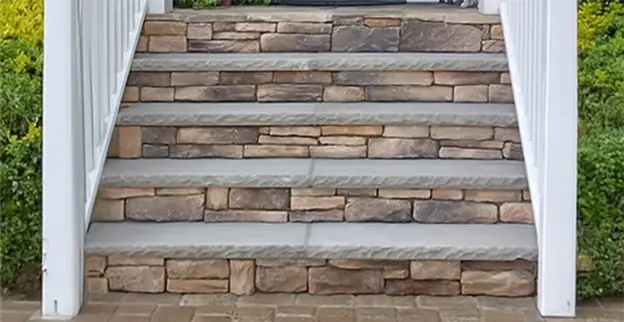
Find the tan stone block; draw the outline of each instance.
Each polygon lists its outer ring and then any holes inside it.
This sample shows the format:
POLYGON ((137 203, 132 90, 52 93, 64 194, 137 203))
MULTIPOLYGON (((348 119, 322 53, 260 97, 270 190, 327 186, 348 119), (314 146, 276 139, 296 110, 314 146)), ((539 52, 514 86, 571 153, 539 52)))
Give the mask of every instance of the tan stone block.
POLYGON ((417 222, 426 223, 496 223, 498 220, 498 207, 494 204, 463 201, 435 200, 415 200, 413 203, 413 217, 417 222))
POLYGON ((444 85, 484 85, 500 83, 499 82, 500 77, 498 72, 459 72, 442 71, 434 73, 434 83, 444 85))
POLYGON ((108 282, 107 278, 99 277, 90 277, 86 278, 87 285, 87 289, 89 294, 103 294, 108 293, 108 282))
POLYGON ((278 22, 277 29, 277 33, 290 33, 313 34, 330 34, 332 27, 332 23, 318 23, 296 22, 289 22, 285 21, 283 22, 278 22))
POLYGON ((143 53, 148 51, 149 38, 150 37, 141 35, 139 38, 136 49, 137 54, 138 53, 143 53))
POLYGON ((317 321, 328 322, 356 322, 356 315, 355 308, 349 307, 319 307, 317 314, 317 321))
POLYGON ((171 86, 193 86, 210 85, 214 85, 219 84, 219 72, 171 72, 171 86))
POLYGON ((491 25, 490 28, 490 39, 502 40, 504 39, 504 35, 502 25, 491 25))
POLYGON ((170 259, 166 261, 167 275, 169 279, 227 279, 230 273, 228 261, 224 259, 204 260, 182 260, 170 259))
POLYGON ((367 146, 344 146, 324 145, 322 146, 310 146, 310 157, 315 158, 365 158, 366 156, 367 146))
POLYGON ((304 146, 275 145, 245 145, 244 148, 243 154, 245 158, 266 157, 309 157, 309 151, 308 147, 304 146))
POLYGON ((110 158, 118 158, 119 156, 119 132, 118 127, 115 127, 113 131, 109 147, 107 153, 107 157, 110 158))
POLYGON ((493 128, 489 127, 480 127, 458 126, 431 126, 431 137, 435 139, 467 140, 487 140, 492 138, 494 133, 493 128))
POLYGON ((122 102, 135 102, 139 101, 139 89, 140 88, 136 87, 127 86, 126 88, 125 86, 124 92, 122 98, 122 102))
POLYGON ((273 72, 221 72, 220 74, 221 76, 220 83, 226 85, 226 84, 235 85, 247 85, 264 84, 269 83, 273 81, 273 72))
POLYGON ((253 127, 202 127, 194 128, 190 127, 186 128, 178 128, 176 142, 178 143, 185 144, 244 144, 255 143, 258 137, 258 133, 257 128, 253 127))
POLYGON ((492 53, 504 53, 506 49, 505 48, 505 42, 501 40, 485 40, 483 41, 482 42, 482 47, 481 51, 483 52, 492 53))
POLYGON ((102 256, 85 256, 85 271, 87 276, 94 277, 101 276, 104 272, 107 265, 106 257, 102 256))
POLYGON ((291 196, 291 210, 315 210, 338 209, 342 209, 345 205, 345 197, 341 196, 321 197, 297 196, 291 196))
POLYGON ((353 71, 345 71, 341 72, 335 72, 333 76, 334 83, 338 85, 431 85, 433 81, 433 77, 431 72, 423 72, 419 71, 413 72, 375 72, 353 71))
POLYGON ((142 221, 193 221, 202 219, 205 200, 205 194, 190 195, 142 197, 131 198, 126 200, 125 216, 130 219, 142 221))
POLYGON ((289 266, 277 267, 272 267, 258 266, 256 269, 256 286, 260 291, 268 293, 295 293, 307 291, 308 284, 307 286, 308 272, 306 267, 289 266))
POLYGON ((516 297, 533 295, 535 291, 535 283, 533 274, 526 271, 504 271, 494 272, 472 271, 462 272, 461 282, 462 294, 467 295, 479 295, 502 296, 516 297))
POLYGON ((365 87, 365 98, 370 101, 443 101, 448 102, 453 101, 453 88, 446 86, 439 86, 435 85, 431 86, 412 86, 390 85, 374 85, 365 87))
POLYGON ((167 279, 167 292, 174 293, 227 293, 228 291, 229 281, 226 279, 207 279, 189 280, 185 280, 167 279))
POLYGON ((407 269, 409 266, 409 261, 397 260, 365 260, 343 259, 331 259, 328 261, 328 265, 339 268, 349 270, 377 269, 384 269, 388 268, 395 269, 407 269))
POLYGON ((384 126, 382 137, 411 138, 425 138, 429 136, 429 126, 384 126))
POLYGON ((429 199, 431 196, 431 190, 425 189, 379 189, 378 194, 380 198, 399 199, 404 199, 402 198, 411 199, 429 199))
POLYGON ((214 21, 212 25, 212 29, 214 32, 225 31, 235 31, 235 27, 236 23, 235 22, 225 21, 214 21))
POLYGON ((165 289, 165 271, 164 267, 136 266, 128 266, 124 267, 111 267, 107 268, 105 275, 109 283, 109 290, 112 291, 135 292, 150 293, 162 293, 165 289))
POLYGON ((288 210, 289 206, 289 190, 285 188, 230 188, 229 193, 229 209, 245 209, 268 210, 288 210))
POLYGON ((212 39, 213 31, 209 23, 191 23, 188 25, 187 38, 190 39, 207 40, 212 39))
POLYGON ((325 259, 256 259, 256 266, 273 267, 293 266, 302 267, 314 267, 323 266, 327 263, 325 259))
POLYGON ((124 200, 118 200, 96 199, 93 210, 91 216, 91 221, 119 221, 124 220, 124 207, 125 203, 124 200))
POLYGON ((207 222, 284 222, 288 221, 288 211, 275 211, 253 210, 228 210, 218 211, 206 210, 204 213, 204 221, 207 222))
POLYGON ((265 144, 288 145, 317 145, 318 143, 317 138, 303 137, 291 137, 293 136, 284 137, 274 136, 260 135, 258 142, 260 144, 265 144))
POLYGON ((157 188, 156 191, 156 195, 187 195, 202 194, 205 192, 204 188, 157 188))
POLYGON ((152 36, 153 35, 185 35, 187 27, 186 23, 182 22, 172 21, 145 21, 143 25, 143 34, 152 36))
POLYGON ((342 196, 368 196, 372 197, 377 196, 377 189, 373 188, 338 188, 336 194, 342 196))
MULTIPOLYGON (((382 293, 384 286, 384 282, 382 270, 348 270, 327 266, 324 267, 310 267, 308 273, 309 293, 314 294, 367 294, 382 293)), ((346 321, 344 320, 335 320, 338 321, 346 321)))
POLYGON ((513 103, 514 101, 512 90, 511 86, 509 85, 494 84, 489 86, 489 102, 506 103, 513 103))
POLYGON ((340 222, 344 221, 344 211, 337 209, 333 209, 329 210, 315 210, 293 211, 289 211, 289 221, 294 222, 340 222))
POLYGON ((230 270, 230 276, 229 280, 230 286, 230 292, 239 295, 252 295, 255 291, 255 264, 253 260, 229 260, 230 270))
POLYGON ((321 144, 326 145, 352 146, 365 146, 367 141, 366 137, 341 136, 340 136, 330 136, 326 137, 320 137, 319 140, 321 144))
POLYGON ((336 189, 334 188, 291 188, 291 195, 294 196, 334 196, 336 193, 336 189))
POLYGON ((461 86, 454 86, 454 102, 488 102, 488 85, 463 85, 461 86))
POLYGON ((171 145, 169 148, 169 158, 174 158, 243 158, 243 145, 208 145, 186 144, 180 144, 178 145, 171 145))
POLYGON ((535 272, 535 263, 527 260, 517 259, 519 260, 505 261, 462 261, 462 271, 501 271, 520 270, 524 270, 530 272, 535 272))
POLYGON ((396 138, 370 138, 368 144, 368 158, 436 158, 438 155, 439 144, 435 141, 430 139, 418 139, 396 138))
POLYGON ((386 27, 396 27, 400 26, 402 20, 398 19, 386 19, 368 18, 364 18, 364 23, 366 26, 379 28, 386 27))
POLYGON ((283 72, 276 71, 274 74, 274 83, 308 84, 332 84, 332 76, 331 72, 315 71, 307 72, 283 72))
POLYGON ((313 137, 317 137, 321 135, 321 127, 305 126, 291 126, 293 127, 285 126, 277 126, 275 127, 270 127, 270 135, 275 136, 290 136, 313 137))
POLYGON ((164 266, 164 258, 146 257, 137 257, 135 256, 131 257, 116 255, 112 255, 108 257, 108 266, 164 266))
POLYGON ((269 135, 270 133, 270 127, 260 127, 258 131, 260 133, 258 134, 269 135))
POLYGON ((142 137, 141 136, 141 128, 139 127, 121 126, 123 127, 117 127, 117 131, 119 136, 119 149, 118 153, 120 158, 137 158, 141 156, 142 137))
POLYGON ((500 82, 502 84, 511 84, 511 78, 509 73, 501 73, 500 82))
POLYGON ((341 136, 346 135, 369 136, 378 136, 382 134, 383 128, 382 126, 322 126, 321 129, 323 136, 336 135, 341 136))
POLYGON ((407 269, 406 269, 384 268, 383 273, 383 278, 386 279, 403 279, 408 278, 410 273, 408 268, 407 269))
POLYGON ((206 209, 220 210, 228 208, 228 193, 229 189, 220 187, 208 187, 206 193, 206 209))
POLYGON ((460 282, 447 280, 427 281, 408 279, 396 280, 388 280, 387 279, 384 292, 389 295, 423 295, 446 296, 458 295, 460 292, 460 282))
POLYGON ((212 35, 213 39, 218 40, 250 40, 259 39, 260 37, 260 33, 256 32, 229 32, 225 31, 227 32, 217 32, 212 35))
POLYGON ((314 84, 264 84, 257 86, 257 91, 256 95, 257 101, 264 102, 289 102, 293 101, 300 102, 313 102, 322 100, 323 92, 323 86, 314 84))
POLYGON ((452 189, 433 189, 432 192, 432 199, 451 200, 459 200, 463 199, 463 192, 462 190, 452 189))
POLYGON ((505 141, 503 142, 509 141, 517 143, 520 143, 521 141, 519 130, 518 128, 502 128, 496 127, 498 128, 494 128, 494 139, 498 141, 505 141))
POLYGON ((464 194, 465 194, 465 200, 485 202, 493 202, 516 201, 521 201, 521 191, 517 190, 466 190, 464 194))
POLYGON ((473 149, 450 147, 441 147, 439 153, 439 158, 462 159, 502 159, 502 154, 500 150, 482 149, 473 149))
POLYGON ((264 33, 260 39, 260 45, 263 52, 286 52, 290 53, 305 52, 329 52, 331 42, 330 35, 320 34, 295 34, 273 33, 264 33))
POLYGON ((234 28, 235 30, 241 32, 275 32, 277 24, 275 23, 267 23, 263 22, 261 23, 236 22, 234 28))
POLYGON ((216 85, 212 86, 200 86, 178 87, 175 90, 175 100, 184 101, 215 101, 228 102, 251 101, 255 101, 255 87, 251 85, 216 85))
POLYGON ((187 40, 186 36, 150 36, 149 43, 149 52, 165 53, 166 52, 187 52, 187 40))
POLYGON ((529 224, 533 224, 534 220, 532 210, 532 206, 530 202, 512 202, 508 203, 505 203, 500 206, 500 220, 503 222, 522 223, 529 224))
POLYGON ((459 280, 461 273, 461 266, 459 261, 445 261, 432 260, 430 261, 410 261, 410 278, 416 280, 459 280))
POLYGON ((100 188, 98 191, 97 197, 103 199, 121 199, 134 197, 145 196, 152 196, 155 194, 155 190, 152 188, 100 188))
POLYGON ((324 88, 323 97, 323 101, 334 102, 359 101, 364 101, 364 90, 362 87, 354 86, 328 86, 324 88))
POLYGON ((487 141, 465 140, 442 140, 440 143, 441 146, 446 147, 450 147, 478 149, 490 149, 499 150, 503 148, 504 143, 499 141, 487 141))
POLYGON ((174 88, 160 87, 142 87, 140 91, 140 101, 174 101, 174 88))

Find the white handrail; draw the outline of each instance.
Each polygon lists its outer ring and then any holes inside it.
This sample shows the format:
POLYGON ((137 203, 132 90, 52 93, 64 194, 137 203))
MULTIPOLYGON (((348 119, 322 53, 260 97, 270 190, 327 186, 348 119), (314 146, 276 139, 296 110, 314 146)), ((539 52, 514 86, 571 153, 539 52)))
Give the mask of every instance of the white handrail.
POLYGON ((44 63, 43 148, 42 301, 42 317, 47 318, 70 318, 79 312, 83 294, 83 253, 85 232, 88 226, 99 183, 128 74, 147 8, 147 0, 120 0, 110 1, 88 0, 44 0, 44 63))
POLYGON ((577 55, 576 20, 577 0, 503 0, 500 8, 515 101, 535 221, 539 252, 538 263, 538 308, 544 316, 575 316, 576 261, 576 182, 577 112, 577 55))

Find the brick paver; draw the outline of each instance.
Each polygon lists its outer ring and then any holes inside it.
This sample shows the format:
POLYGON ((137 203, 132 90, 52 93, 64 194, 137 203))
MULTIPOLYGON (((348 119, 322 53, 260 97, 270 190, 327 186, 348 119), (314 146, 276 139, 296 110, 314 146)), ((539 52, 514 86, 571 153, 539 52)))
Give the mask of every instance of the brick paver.
MULTIPOLYGON (((624 322, 624 297, 616 297, 586 300, 578 304, 577 319, 547 319, 540 317, 535 307, 535 300, 531 298, 451 297, 409 296, 393 297, 382 295, 370 295, 354 296, 346 295, 334 296, 278 294, 264 294, 245 297, 238 297, 227 294, 195 295, 164 295, 109 293, 101 295, 92 295, 79 316, 72 321, 77 322, 538 322, 624 322)), ((39 321, 39 302, 3 300, 0 310, 0 322, 12 322, 39 321)))

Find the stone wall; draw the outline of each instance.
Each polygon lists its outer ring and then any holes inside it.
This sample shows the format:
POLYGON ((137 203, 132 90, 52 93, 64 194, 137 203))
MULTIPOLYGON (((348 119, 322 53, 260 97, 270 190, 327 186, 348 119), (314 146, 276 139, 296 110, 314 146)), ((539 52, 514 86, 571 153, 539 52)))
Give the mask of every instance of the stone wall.
POLYGON ((435 224, 442 223, 533 223, 533 217, 528 193, 520 190, 498 190, 390 189, 274 188, 229 188, 212 187, 206 188, 104 188, 100 189, 92 217, 92 221, 119 221, 124 220, 155 221, 258 222, 316 222, 321 221, 334 222, 338 221, 359 222, 415 222, 435 224))
POLYGON ((438 296, 467 295, 482 295, 516 297, 533 295, 535 291, 535 263, 522 260, 506 261, 396 261, 301 259, 259 259, 253 260, 149 258, 129 258, 117 256, 102 257, 90 255, 86 262, 87 285, 90 293, 105 293, 111 291, 153 293, 233 293, 239 295, 249 295, 255 293, 365 294, 412 295, 434 295, 438 296))
POLYGON ((154 15, 148 16, 136 51, 158 53, 184 52, 243 53, 272 52, 486 52, 505 52, 505 46, 501 24, 484 18, 468 19, 472 16, 464 14, 464 19, 448 22, 449 12, 426 14, 427 8, 420 7, 421 13, 416 12, 411 16, 402 11, 387 14, 385 18, 375 18, 374 8, 365 13, 330 13, 315 15, 312 11, 306 16, 286 11, 282 14, 257 11, 251 14, 238 12, 234 9, 196 14, 185 14, 181 12, 165 15, 154 15))
POLYGON ((453 159, 500 159, 523 160, 523 155, 518 128, 447 126, 341 126, 289 126, 255 127, 251 126, 237 127, 152 127, 120 126, 116 128, 108 156, 112 158, 266 158, 270 157, 315 158, 428 159, 432 158, 453 159))
POLYGON ((325 101, 329 102, 364 101, 415 101, 495 103, 513 103, 513 96, 508 73, 494 72, 410 71, 387 71, 383 72, 355 71, 341 71, 337 72, 325 71, 269 71, 250 72, 131 72, 123 98, 123 102, 149 102, 194 101, 211 102, 242 101, 279 102, 295 101, 300 102, 325 101))

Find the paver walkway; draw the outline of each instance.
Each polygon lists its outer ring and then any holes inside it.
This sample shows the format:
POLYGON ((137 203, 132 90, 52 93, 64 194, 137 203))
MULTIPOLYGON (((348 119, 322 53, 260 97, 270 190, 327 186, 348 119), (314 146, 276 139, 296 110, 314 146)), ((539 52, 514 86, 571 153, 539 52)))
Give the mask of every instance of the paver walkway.
MULTIPOLYGON (((579 303, 577 319, 545 319, 540 317, 535 308, 534 298, 507 299, 503 298, 475 297, 444 297, 412 296, 393 297, 376 295, 366 296, 320 296, 283 294, 259 295, 238 298, 228 295, 154 295, 111 293, 91 297, 79 317, 72 320, 78 322, 527 322, 541 321, 552 322, 559 321, 582 322, 624 322, 624 298, 606 298, 598 300, 589 300, 579 303)), ((0 322, 11 322, 37 321, 39 302, 14 301, 2 300, 0 322)))

